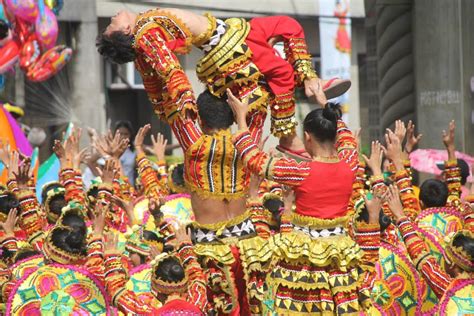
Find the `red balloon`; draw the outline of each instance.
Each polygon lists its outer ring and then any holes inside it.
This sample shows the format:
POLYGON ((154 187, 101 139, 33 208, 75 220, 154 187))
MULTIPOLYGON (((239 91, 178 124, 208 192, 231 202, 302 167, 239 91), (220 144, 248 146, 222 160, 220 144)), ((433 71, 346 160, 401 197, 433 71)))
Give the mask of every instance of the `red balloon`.
POLYGON ((70 59, 72 55, 72 50, 64 45, 58 45, 45 52, 38 61, 33 67, 29 69, 27 74, 27 78, 31 81, 37 82, 47 80, 63 68, 70 59))
POLYGON ((35 34, 31 34, 26 43, 22 46, 20 54, 20 68, 24 71, 26 71, 33 65, 37 62, 41 55, 40 46, 35 34))
POLYGON ((2 74, 11 69, 18 60, 19 49, 18 45, 15 41, 11 40, 2 47, 0 49, 0 74, 2 74))

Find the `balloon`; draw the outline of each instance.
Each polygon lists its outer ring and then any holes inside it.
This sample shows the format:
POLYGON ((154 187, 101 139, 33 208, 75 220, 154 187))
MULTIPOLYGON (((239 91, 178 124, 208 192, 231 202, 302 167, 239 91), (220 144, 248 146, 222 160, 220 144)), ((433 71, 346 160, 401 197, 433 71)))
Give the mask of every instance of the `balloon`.
POLYGON ((36 63, 40 57, 41 53, 38 40, 37 41, 36 34, 31 34, 26 43, 22 46, 20 54, 20 66, 23 71, 27 71, 30 67, 36 63))
POLYGON ((52 10, 55 15, 58 15, 63 6, 64 3, 63 0, 45 0, 45 4, 52 10))
POLYGON ((32 24, 17 18, 16 20, 15 18, 15 27, 13 33, 14 33, 16 38, 18 38, 20 45, 24 44, 32 33, 33 33, 32 24))
POLYGON ((18 45, 15 41, 11 40, 11 41, 7 42, 4 46, 0 48, 0 74, 2 74, 11 69, 18 60, 19 49, 18 45))
POLYGON ((6 5, 11 11, 14 15, 24 20, 32 23, 36 20, 38 13, 38 8, 35 0, 5 0, 6 5))
POLYGON ((32 81, 37 82, 47 80, 63 68, 70 59, 72 55, 72 50, 64 45, 58 45, 49 50, 43 54, 36 64, 27 72, 27 78, 32 81))
POLYGON ((58 34, 58 25, 56 17, 52 11, 46 6, 44 6, 43 14, 38 15, 35 24, 35 31, 39 42, 44 50, 48 50, 54 46, 56 42, 58 34))

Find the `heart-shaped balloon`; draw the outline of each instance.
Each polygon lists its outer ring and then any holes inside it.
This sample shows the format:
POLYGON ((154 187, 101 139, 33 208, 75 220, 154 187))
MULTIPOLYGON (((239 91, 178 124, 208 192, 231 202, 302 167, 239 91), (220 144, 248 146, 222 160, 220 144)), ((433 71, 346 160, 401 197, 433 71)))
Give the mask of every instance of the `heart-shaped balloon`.
POLYGON ((58 23, 56 17, 49 7, 44 6, 43 14, 38 15, 35 24, 35 30, 37 38, 40 43, 43 50, 47 50, 55 46, 58 34, 58 23))
POLYGON ((7 42, 4 46, 0 48, 0 74, 2 74, 6 72, 12 68, 18 60, 19 53, 19 49, 18 45, 15 41, 11 40, 11 41, 7 42))
POLYGON ((26 71, 33 65, 37 62, 41 55, 40 46, 35 34, 31 34, 26 43, 22 46, 20 54, 20 66, 23 71, 26 71))
POLYGON ((72 54, 72 50, 64 45, 58 45, 49 50, 43 54, 36 64, 31 68, 29 70, 27 74, 27 78, 31 81, 37 82, 46 80, 54 75, 64 67, 71 58, 72 54))
POLYGON ((32 23, 36 20, 38 13, 38 8, 36 0, 5 0, 6 5, 13 15, 31 23, 32 23))

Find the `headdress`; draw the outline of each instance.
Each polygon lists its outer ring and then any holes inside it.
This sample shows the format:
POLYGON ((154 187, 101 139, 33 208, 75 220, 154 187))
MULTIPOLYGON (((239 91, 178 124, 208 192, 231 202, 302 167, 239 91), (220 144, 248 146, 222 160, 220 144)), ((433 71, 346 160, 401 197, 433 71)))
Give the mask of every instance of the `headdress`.
POLYGON ((152 291, 155 293, 168 295, 172 294, 185 292, 187 289, 188 276, 185 273, 185 277, 181 280, 177 282, 165 281, 159 278, 156 273, 159 266, 165 259, 171 258, 175 258, 181 263, 178 257, 172 254, 168 253, 162 253, 156 257, 151 261, 152 271, 151 281, 152 291))
MULTIPOLYGON (((127 239, 125 246, 125 248, 129 253, 133 252, 134 253, 138 253, 139 255, 148 256, 150 255, 150 248, 154 246, 160 251, 162 251, 164 247, 164 243, 159 241, 153 240, 148 240, 144 238, 144 227, 140 225, 134 225, 131 230, 126 233, 125 235, 127 239)), ((157 235, 158 239, 162 239, 161 237, 157 235)), ((150 231, 148 232, 155 233, 150 231)))
POLYGON ((446 250, 446 258, 449 263, 453 263, 460 267, 463 270, 469 272, 474 272, 474 259, 460 246, 454 246, 455 239, 459 236, 465 236, 474 239, 474 233, 468 230, 461 230, 448 236, 444 239, 447 243, 446 250))
POLYGON ((48 219, 51 223, 55 223, 58 219, 59 215, 52 212, 50 206, 51 201, 55 198, 61 196, 65 196, 66 192, 66 190, 62 187, 57 187, 53 189, 50 189, 47 193, 46 199, 44 202, 44 208, 48 219))

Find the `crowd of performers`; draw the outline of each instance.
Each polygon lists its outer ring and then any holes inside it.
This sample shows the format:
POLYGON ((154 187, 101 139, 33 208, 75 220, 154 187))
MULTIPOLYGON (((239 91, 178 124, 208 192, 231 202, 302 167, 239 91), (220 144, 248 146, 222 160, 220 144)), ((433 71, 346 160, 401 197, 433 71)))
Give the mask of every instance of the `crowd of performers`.
POLYGON ((37 309, 46 314, 67 314, 84 307, 78 302, 85 294, 70 297, 64 289, 45 295, 53 285, 34 288, 34 279, 28 278, 28 262, 54 270, 78 267, 94 279, 107 306, 103 313, 131 315, 330 315, 429 314, 452 315, 473 313, 474 230, 473 193, 461 197, 461 186, 466 183, 455 156, 454 121, 441 136, 450 157, 444 166, 444 179, 427 179, 415 193, 408 155, 418 143, 414 125, 397 121, 394 131, 388 129, 383 142, 372 141, 370 156, 359 154, 359 141, 341 119, 340 107, 325 100, 347 91, 347 82, 337 79, 322 82, 313 70, 301 27, 292 19, 284 16, 256 18, 249 22, 236 18, 225 21, 176 9, 155 9, 139 15, 120 11, 96 43, 101 54, 118 63, 135 61, 156 114, 169 124, 183 152, 184 164, 167 166, 164 160, 165 143, 161 136, 155 143, 157 163, 145 154, 144 141, 151 128, 148 124, 139 130, 134 141, 138 177, 133 186, 120 159, 129 146, 129 139, 119 132, 93 137, 92 145, 105 162, 96 171, 101 175, 85 190, 80 166, 87 151, 79 146, 80 130, 74 130, 64 142, 57 141, 53 148, 60 161, 59 182, 46 185, 41 191, 42 203, 38 202, 29 159, 3 148, 0 155, 10 177, 0 193, 1 237, 1 298, 9 314, 28 314, 18 300, 27 300, 34 294, 37 309), (190 194, 195 221, 175 227, 165 220, 161 208, 168 195, 182 192, 190 194), (176 55, 189 52, 194 45, 204 54, 196 68, 198 76, 208 88, 196 98, 176 55), (323 106, 308 113, 303 122, 304 138, 300 141, 295 134, 296 127, 294 90, 297 85, 305 86, 305 93, 323 106), (278 149, 299 160, 263 151, 263 124, 269 109, 271 117, 271 133, 281 140, 278 149), (141 280, 150 284, 148 291, 126 285, 140 266, 148 266, 151 272, 141 280), (147 211, 140 219, 133 210, 136 200, 148 199, 147 211), (444 223, 444 230, 423 226, 423 219, 431 216, 444 223), (274 54, 272 44, 284 41, 286 60, 274 54), (233 134, 230 128, 235 122, 239 130, 233 134), (392 261, 381 266, 388 257, 392 261))

